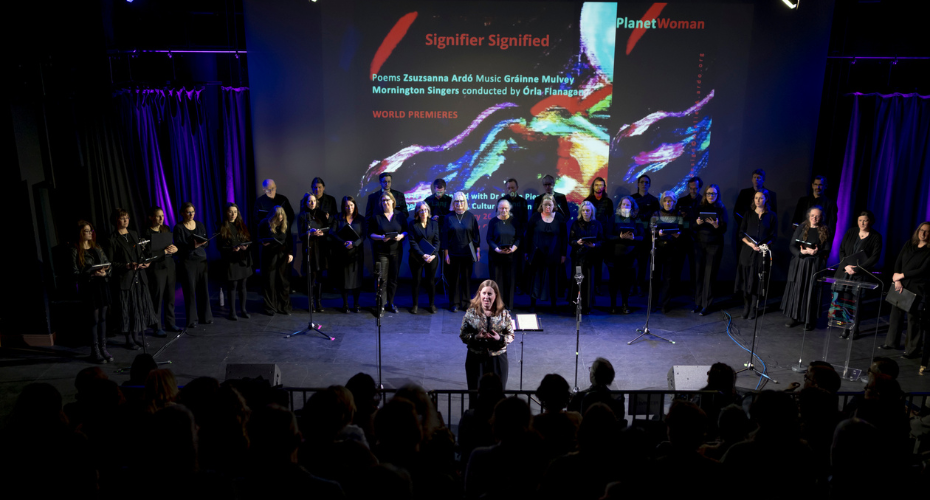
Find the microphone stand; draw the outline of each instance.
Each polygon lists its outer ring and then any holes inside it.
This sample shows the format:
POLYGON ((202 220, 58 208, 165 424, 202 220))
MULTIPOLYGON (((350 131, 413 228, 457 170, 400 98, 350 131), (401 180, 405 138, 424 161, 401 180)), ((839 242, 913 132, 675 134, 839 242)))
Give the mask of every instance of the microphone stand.
POLYGON ((302 330, 285 335, 284 338, 287 339, 299 335, 305 335, 314 332, 318 334, 323 338, 333 341, 336 339, 320 331, 323 325, 313 323, 314 304, 313 289, 314 274, 310 266, 310 259, 311 255, 310 246, 310 232, 308 231, 305 245, 306 253, 305 265, 308 273, 307 280, 307 289, 309 316, 308 326, 302 330))
POLYGON ((576 338, 575 361, 574 387, 573 392, 576 393, 579 391, 577 382, 579 357, 580 351, 580 324, 582 312, 582 303, 581 284, 585 278, 581 271, 581 267, 580 265, 574 277, 578 290, 577 297, 575 301, 576 307, 575 315, 576 323, 576 338))
POLYGON ((640 329, 635 330, 641 334, 626 344, 631 345, 644 337, 644 336, 648 335, 675 345, 675 342, 652 333, 649 327, 649 323, 651 316, 651 308, 653 292, 653 276, 655 265, 655 257, 656 226, 652 225, 651 229, 652 235, 652 239, 650 255, 649 292, 647 299, 647 316, 645 325, 640 329))
POLYGON ((377 337, 378 359, 378 386, 380 390, 384 389, 382 381, 382 356, 381 333, 383 310, 382 311, 383 301, 383 284, 384 286, 383 272, 379 261, 375 266, 376 292, 376 311, 377 337))
MULTIPOLYGON (((764 378, 778 385, 778 382, 763 372, 758 370, 754 365, 755 349, 756 340, 758 335, 760 316, 764 315, 764 305, 763 308, 763 314, 755 314, 753 337, 750 352, 749 362, 741 369, 735 372, 737 375, 745 371, 749 371, 761 378, 764 378)), ((765 294, 765 283, 766 271, 765 260, 766 254, 769 254, 771 259, 771 251, 766 244, 760 245, 756 244, 760 247, 762 255, 762 264, 759 275, 760 279, 759 286, 759 292, 754 306, 758 312, 759 305, 765 294)))

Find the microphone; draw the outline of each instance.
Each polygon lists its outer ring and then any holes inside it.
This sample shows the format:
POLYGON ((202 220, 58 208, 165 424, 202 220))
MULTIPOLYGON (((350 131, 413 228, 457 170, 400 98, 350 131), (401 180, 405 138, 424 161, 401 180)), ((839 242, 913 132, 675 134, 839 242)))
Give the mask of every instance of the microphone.
POLYGON ((575 267, 575 271, 574 280, 575 278, 577 284, 579 285, 583 282, 584 277, 581 266, 577 266, 575 267))
POLYGON ((150 243, 151 241, 147 239, 143 239, 138 241, 137 246, 145 246, 145 245, 150 243))

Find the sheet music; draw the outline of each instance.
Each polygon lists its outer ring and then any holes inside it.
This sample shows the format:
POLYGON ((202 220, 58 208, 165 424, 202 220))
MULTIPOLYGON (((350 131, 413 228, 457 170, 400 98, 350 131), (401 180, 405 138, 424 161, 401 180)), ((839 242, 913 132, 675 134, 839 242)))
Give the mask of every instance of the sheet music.
POLYGON ((538 330, 539 326, 537 320, 537 316, 534 314, 516 314, 517 325, 519 330, 538 330))

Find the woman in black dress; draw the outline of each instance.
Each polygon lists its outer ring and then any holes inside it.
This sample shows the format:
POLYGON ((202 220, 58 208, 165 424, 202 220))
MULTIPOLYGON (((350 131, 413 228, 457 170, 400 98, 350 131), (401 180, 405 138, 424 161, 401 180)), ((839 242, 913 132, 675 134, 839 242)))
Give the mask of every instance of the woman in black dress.
POLYGON ((523 236, 522 222, 511 214, 511 203, 505 198, 501 198, 497 205, 497 216, 490 220, 486 235, 489 251, 488 263, 490 276, 500 287, 505 309, 513 309, 514 299, 516 275, 515 259, 523 236))
MULTIPOLYGON (((771 246, 775 239, 777 231, 777 216, 769 210, 765 192, 760 191, 755 193, 752 204, 752 210, 748 210, 740 226, 740 233, 743 245, 740 253, 734 290, 743 293, 744 303, 743 318, 754 319, 756 314, 753 306, 759 295, 761 283, 759 277, 760 269, 766 268, 766 276, 770 278, 771 262, 770 253, 763 258, 761 245, 771 246)), ((740 206, 735 208, 740 211, 740 206)))
MULTIPOLYGON (((892 278, 895 289, 899 294, 905 289, 917 295, 912 310, 907 312, 907 334, 905 340, 904 358, 915 358, 920 355, 921 341, 921 333, 924 332, 923 347, 923 357, 919 374, 925 373, 930 350, 925 333, 928 329, 926 322, 927 285, 930 280, 930 222, 922 222, 900 252, 894 265, 892 278)), ((905 311, 893 306, 889 320, 889 332, 881 349, 897 349, 900 337, 900 321, 905 311)))
MULTIPOLYGON (((580 267, 584 277, 581 287, 582 314, 590 314, 591 294, 595 277, 593 273, 595 264, 600 264, 599 254, 604 238, 604 233, 602 225, 595 217, 596 211, 594 205, 589 201, 585 201, 579 210, 580 216, 572 225, 570 230, 569 241, 571 249, 571 259, 573 271, 580 267)), ((572 282, 571 299, 575 300, 578 294, 578 286, 573 277, 572 282)))
MULTIPOLYGON (((150 292, 153 302, 153 307, 157 324, 157 330, 153 335, 157 337, 163 337, 167 335, 164 331, 178 332, 182 330, 176 326, 175 307, 176 277, 176 264, 173 256, 178 252, 178 248, 172 243, 163 248, 152 252, 154 259, 147 270, 150 292), (164 322, 162 322, 162 313, 164 309, 164 322)), ((159 207, 152 207, 149 212, 149 219, 150 225, 143 231, 143 237, 152 241, 152 247, 154 251, 154 234, 166 234, 173 238, 170 228, 164 224, 164 211, 159 207)))
POLYGON ((341 212, 338 216, 330 232, 333 243, 333 252, 334 286, 340 290, 342 299, 342 313, 348 313, 348 293, 352 292, 354 308, 350 309, 356 313, 360 312, 359 302, 363 269, 364 252, 362 247, 363 241, 363 235, 367 234, 365 221, 359 214, 355 199, 350 196, 346 196, 342 199, 341 212))
POLYGON ((643 230, 638 217, 638 205, 630 196, 624 196, 619 202, 617 211, 610 221, 606 233, 606 238, 609 243, 606 261, 610 273, 609 290, 611 301, 610 314, 630 314, 629 301, 631 289, 634 282, 635 274, 634 264, 638 247, 643 238, 643 230), (621 308, 618 310, 616 301, 618 290, 621 295, 621 308))
POLYGON ((111 270, 108 259, 103 250, 96 242, 96 234, 93 227, 89 222, 81 220, 77 224, 77 240, 72 250, 72 269, 82 307, 86 312, 90 328, 91 348, 90 361, 101 364, 113 361, 113 356, 106 350, 106 321, 108 308, 111 302, 111 297, 108 280, 111 270))
POLYGON ((238 206, 234 203, 227 203, 225 215, 226 219, 220 224, 219 239, 219 248, 225 281, 225 292, 228 305, 228 319, 234 321, 238 320, 236 313, 236 305, 237 297, 240 304, 241 312, 240 316, 246 319, 250 318, 246 306, 247 290, 246 286, 247 278, 252 275, 252 258, 249 246, 252 237, 243 221, 238 206))
POLYGON ((192 203, 187 202, 182 205, 181 211, 182 221, 176 225, 173 232, 180 262, 182 290, 185 302, 185 309, 188 327, 193 328, 197 326, 198 322, 209 325, 213 323, 212 311, 209 299, 209 295, 207 271, 207 258, 205 248, 209 242, 205 227, 201 222, 194 220, 195 210, 192 203))
POLYGON ((477 220, 473 214, 467 210, 467 198, 464 192, 459 191, 454 194, 452 204, 453 212, 447 216, 442 230, 442 246, 448 271, 447 275, 451 289, 450 296, 450 311, 456 312, 461 308, 466 310, 474 264, 480 260, 480 234, 477 220), (471 257, 474 251, 475 258, 471 257))
POLYGON ((144 329, 157 324, 148 287, 148 281, 145 270, 150 264, 142 262, 145 260, 144 250, 137 233, 128 229, 130 218, 126 210, 117 207, 113 214, 112 221, 116 230, 110 236, 108 257, 113 266, 114 285, 118 295, 120 311, 120 331, 125 334, 127 348, 135 350, 142 346, 144 329))
POLYGON ((711 184, 706 189, 699 204, 694 211, 695 219, 695 224, 693 228, 695 248, 695 307, 694 312, 703 316, 709 314, 714 298, 714 292, 713 287, 716 282, 722 258, 724 242, 724 235, 727 229, 727 212, 723 204, 720 200, 720 187, 716 184, 711 184))
MULTIPOLYGON (((866 280, 869 276, 865 271, 871 272, 878 263, 881 254, 883 242, 882 235, 873 229, 874 215, 871 211, 865 210, 859 213, 857 220, 857 227, 847 231, 842 239, 839 253, 840 263, 836 270, 834 277, 847 280, 860 281, 866 280), (865 253, 865 259, 854 258, 856 260, 849 258, 861 251, 865 253)), ((834 307, 839 302, 852 303, 857 299, 851 290, 842 286, 834 285, 833 305, 831 305, 831 317, 839 310, 834 307)), ((848 339, 851 333, 855 339, 858 329, 858 323, 849 330, 844 330, 839 338, 848 339)))
POLYGON ((262 221, 259 227, 259 239, 261 243, 261 267, 265 314, 272 316, 278 313, 290 316, 291 306, 289 296, 290 291, 289 278, 289 265, 293 260, 293 245, 292 236, 287 223, 286 214, 282 206, 275 206, 268 218, 262 221))
POLYGON ((312 289, 313 303, 308 303, 308 308, 312 307, 314 312, 323 312, 321 303, 322 293, 322 272, 328 268, 327 237, 335 217, 330 218, 320 207, 320 203, 314 194, 308 193, 303 198, 301 204, 301 210, 298 217, 298 233, 301 239, 303 250, 301 266, 301 272, 305 279, 305 291, 312 289))
POLYGON ((555 203, 553 195, 545 194, 540 204, 538 211, 531 216, 526 229, 524 239, 527 246, 526 258, 528 274, 528 289, 530 290, 531 312, 535 312, 536 300, 550 300, 553 312, 556 310, 558 277, 566 259, 566 231, 565 222, 561 215, 555 212, 555 203))
POLYGON ((679 280, 685 255, 681 233, 686 230, 685 219, 682 213, 675 209, 677 195, 671 191, 665 191, 660 196, 661 208, 655 212, 651 219, 650 225, 656 228, 655 255, 655 264, 653 273, 654 293, 657 298, 657 302, 663 313, 667 313, 670 307, 670 301, 679 280))
POLYGON ((386 309, 395 314, 399 312, 394 303, 394 299, 397 286, 397 279, 403 255, 403 240, 407 235, 407 223, 404 213, 395 209, 395 197, 387 190, 380 196, 380 210, 373 214, 367 228, 369 236, 373 243, 373 254, 374 262, 380 264, 385 291, 386 303, 375 313, 379 315, 386 309))
POLYGON ((815 205, 808 210, 804 221, 796 228, 789 244, 792 257, 789 267, 785 292, 781 304, 784 314, 788 319, 784 326, 791 328, 801 322, 805 323, 804 330, 809 331, 815 328, 821 305, 820 286, 812 286, 811 277, 825 268, 827 259, 830 253, 833 237, 823 220, 823 208, 815 205), (812 244, 799 243, 798 240, 812 244))
POLYGON ((414 212, 414 219, 409 225, 409 230, 411 235, 408 262, 412 276, 412 307, 410 312, 417 315, 419 299, 419 289, 421 281, 425 280, 429 301, 429 311, 434 314, 437 310, 435 304, 435 278, 439 263, 440 235, 439 223, 431 217, 431 209, 425 200, 417 203, 414 212), (423 243, 427 243, 432 247, 432 251, 427 249, 423 243))

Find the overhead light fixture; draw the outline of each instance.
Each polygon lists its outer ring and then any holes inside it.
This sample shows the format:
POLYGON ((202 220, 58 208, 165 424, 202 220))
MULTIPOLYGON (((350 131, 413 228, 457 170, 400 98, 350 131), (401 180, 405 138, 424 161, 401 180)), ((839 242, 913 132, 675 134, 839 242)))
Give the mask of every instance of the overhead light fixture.
POLYGON ((799 0, 797 0, 797 3, 792 3, 791 0, 782 0, 783 3, 791 9, 795 9, 798 8, 799 4, 799 0))

